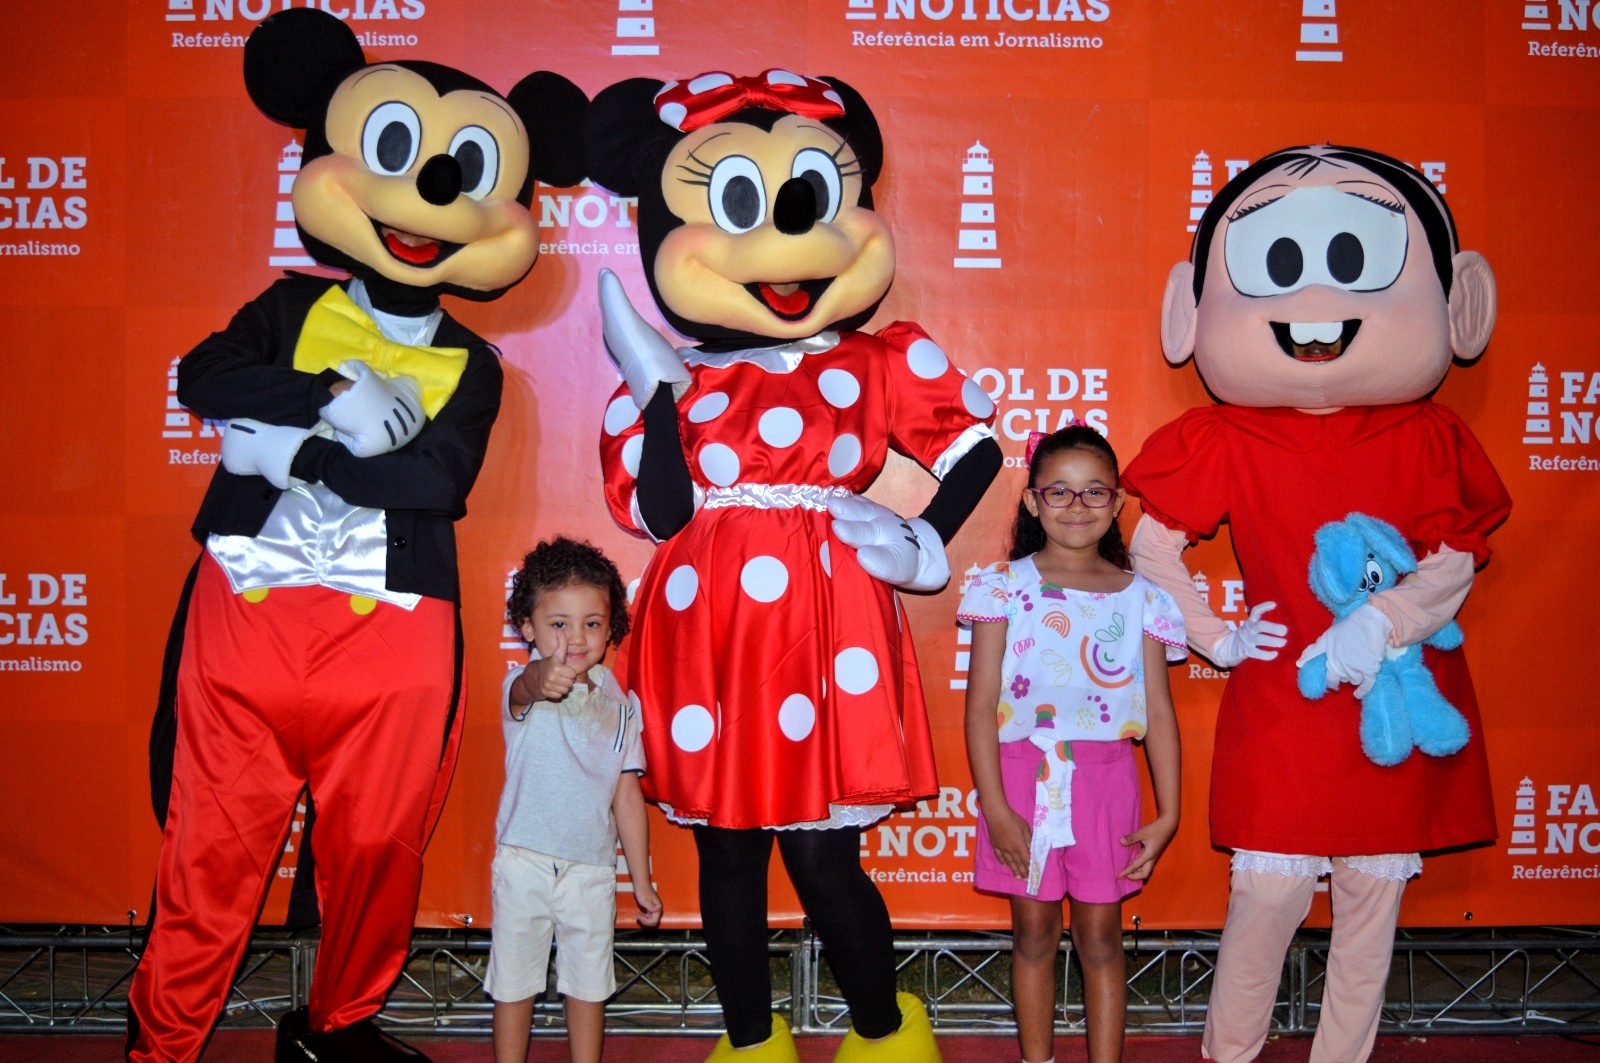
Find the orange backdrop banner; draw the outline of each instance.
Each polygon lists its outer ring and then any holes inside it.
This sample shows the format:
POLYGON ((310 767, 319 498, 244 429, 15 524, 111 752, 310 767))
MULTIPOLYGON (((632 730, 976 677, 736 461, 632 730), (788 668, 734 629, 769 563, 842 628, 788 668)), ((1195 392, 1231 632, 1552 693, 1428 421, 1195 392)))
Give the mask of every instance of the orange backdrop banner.
MULTIPOLYGON (((901 927, 1001 928, 1007 908, 970 887, 976 819, 961 729, 968 643, 952 619, 964 574, 1003 556, 1028 432, 1083 417, 1130 459, 1152 430, 1209 398, 1192 366, 1168 368, 1157 342, 1161 287, 1211 193, 1253 159, 1287 144, 1327 141, 1372 147, 1416 164, 1447 196, 1467 247, 1484 252, 1499 278, 1500 322, 1482 362, 1453 369, 1438 393, 1480 437, 1516 501, 1461 617, 1483 714, 1500 835, 1492 845, 1432 857, 1404 898, 1405 925, 1600 923, 1600 736, 1583 620, 1600 587, 1589 552, 1600 539, 1600 362, 1582 337, 1599 333, 1600 26, 1589 1, 1347 4, 1324 0, 1178 4, 1136 0, 619 0, 615 5, 507 0, 22 0, 7 7, 8 60, 0 69, 0 312, 19 347, 5 362, 14 382, 0 434, 11 475, 0 497, 0 833, 0 922, 143 923, 160 842, 148 795, 147 743, 168 623, 196 547, 186 530, 219 456, 219 429, 175 401, 175 360, 287 269, 310 269, 287 211, 301 144, 254 110, 241 86, 242 41, 261 18, 286 6, 319 6, 349 21, 371 58, 426 58, 460 67, 504 89, 535 68, 560 71, 592 93, 622 78, 784 68, 847 79, 870 101, 885 133, 887 164, 874 195, 899 244, 898 280, 875 321, 917 320, 993 398, 1007 467, 949 550, 956 580, 940 595, 904 598, 928 695, 942 785, 938 797, 863 832, 862 858, 901 927)), ((498 678, 527 657, 502 614, 508 575, 535 540, 562 532, 591 538, 636 581, 653 548, 612 524, 603 507, 596 441, 615 377, 600 340, 594 277, 609 265, 658 326, 639 268, 633 202, 590 186, 535 189, 543 252, 529 279, 498 302, 449 308, 502 350, 508 383, 490 454, 459 532, 471 696, 455 786, 428 854, 419 925, 488 924, 493 819, 502 778, 498 678)), ((1206 818, 1213 726, 1224 675, 1194 656, 1171 670, 1183 741, 1183 826, 1148 888, 1123 908, 1146 928, 1217 928, 1226 910, 1227 856, 1210 847, 1206 818)), ((653 868, 671 927, 698 922, 691 837, 653 814, 653 868)), ((1225 535, 1189 553, 1198 587, 1223 618, 1242 619, 1247 594, 1225 535)), ((900 512, 915 511, 933 492, 932 477, 897 459, 871 493, 900 512)), ((300 839, 298 816, 263 919, 281 919, 300 839)), ((793 924, 799 906, 776 875, 773 912, 793 924)))

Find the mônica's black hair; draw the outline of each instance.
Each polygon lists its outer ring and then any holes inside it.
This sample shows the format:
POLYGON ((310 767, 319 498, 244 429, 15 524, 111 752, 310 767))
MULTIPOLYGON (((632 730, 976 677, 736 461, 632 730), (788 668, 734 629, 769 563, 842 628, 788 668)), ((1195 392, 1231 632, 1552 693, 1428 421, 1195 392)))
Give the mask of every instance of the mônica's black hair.
POLYGON ((1191 251, 1194 298, 1198 304, 1203 286, 1211 244, 1217 228, 1235 201, 1255 182, 1271 170, 1293 163, 1302 173, 1321 165, 1349 164, 1367 170, 1389 183, 1400 193, 1419 220, 1428 239, 1431 258, 1447 299, 1454 279, 1452 261, 1459 248, 1454 222, 1445 200, 1423 174, 1402 161, 1368 149, 1323 144, 1320 154, 1311 145, 1278 150, 1256 161, 1225 184, 1205 210, 1197 227, 1191 251))
MULTIPOLYGON (((1040 441, 1030 460, 1028 470, 1028 486, 1033 487, 1038 470, 1057 454, 1072 450, 1088 450, 1100 456, 1111 468, 1116 484, 1120 484, 1119 464, 1115 452, 1102 434, 1086 424, 1074 424, 1056 431, 1040 441)), ((1019 497, 1013 529, 1009 560, 1019 560, 1042 550, 1048 542, 1042 524, 1019 497)), ((1128 569, 1128 556, 1118 521, 1114 518, 1110 527, 1098 544, 1099 556, 1122 569, 1128 569)))
POLYGON ((586 542, 560 536, 539 543, 524 557, 521 567, 515 574, 507 603, 506 618, 518 629, 531 618, 539 593, 576 585, 593 587, 608 594, 610 609, 610 644, 619 644, 629 629, 626 590, 617 567, 597 548, 586 542))

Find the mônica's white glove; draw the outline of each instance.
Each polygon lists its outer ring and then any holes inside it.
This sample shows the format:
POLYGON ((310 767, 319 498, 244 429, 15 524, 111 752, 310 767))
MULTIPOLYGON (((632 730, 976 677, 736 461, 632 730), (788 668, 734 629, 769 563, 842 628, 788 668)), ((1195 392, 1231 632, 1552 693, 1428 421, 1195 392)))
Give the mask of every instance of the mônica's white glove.
POLYGON ((1265 614, 1276 607, 1276 602, 1261 602, 1250 610, 1246 620, 1215 641, 1208 656, 1217 667, 1225 670, 1233 668, 1247 659, 1271 660, 1277 657, 1279 649, 1286 645, 1288 629, 1285 625, 1265 620, 1265 614))
POLYGON ((878 503, 857 495, 846 495, 828 500, 828 510, 833 519, 832 530, 841 541, 855 549, 861 568, 876 579, 912 591, 936 591, 949 583, 950 571, 943 542, 931 526, 922 518, 904 518, 878 503))
POLYGON ((671 384, 675 400, 682 395, 690 382, 689 370, 670 342, 646 322, 635 310, 616 274, 608 268, 602 268, 599 277, 599 294, 603 336, 608 352, 628 385, 634 403, 642 411, 648 404, 661 383, 671 384))
POLYGON ((273 425, 246 418, 236 418, 229 421, 222 440, 221 457, 224 468, 231 473, 242 476, 261 475, 282 491, 306 482, 291 475, 289 470, 296 453, 305 439, 316 433, 318 426, 303 428, 273 425))
POLYGON ((1387 652, 1393 625, 1384 613, 1369 603, 1364 603, 1345 617, 1336 621, 1317 639, 1304 650, 1297 661, 1297 667, 1319 654, 1326 654, 1326 686, 1331 692, 1341 681, 1355 686, 1355 696, 1362 699, 1369 692, 1387 652))
POLYGON ((397 450, 409 443, 421 429, 426 420, 421 401, 421 388, 413 378, 406 376, 386 376, 355 359, 340 364, 338 371, 354 382, 319 411, 323 419, 334 431, 334 438, 357 457, 366 458, 397 450))

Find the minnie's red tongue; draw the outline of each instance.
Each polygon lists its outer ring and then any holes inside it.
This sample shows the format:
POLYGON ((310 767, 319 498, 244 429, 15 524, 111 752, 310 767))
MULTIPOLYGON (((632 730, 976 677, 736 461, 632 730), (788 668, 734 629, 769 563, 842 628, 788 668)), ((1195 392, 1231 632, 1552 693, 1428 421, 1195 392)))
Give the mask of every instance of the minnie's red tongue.
POLYGON ((438 257, 440 246, 436 241, 428 241, 414 245, 405 243, 393 232, 384 233, 385 245, 394 256, 414 265, 427 265, 438 257))
POLYGON ((767 305, 779 314, 794 316, 803 314, 808 308, 811 298, 802 287, 798 286, 787 295, 781 294, 767 283, 760 283, 759 288, 760 295, 767 305))

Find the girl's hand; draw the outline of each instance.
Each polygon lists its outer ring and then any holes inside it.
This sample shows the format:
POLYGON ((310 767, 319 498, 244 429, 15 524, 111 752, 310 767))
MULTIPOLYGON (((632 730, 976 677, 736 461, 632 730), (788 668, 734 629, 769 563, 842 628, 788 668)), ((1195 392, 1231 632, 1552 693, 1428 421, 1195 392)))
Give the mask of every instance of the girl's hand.
POLYGON ((1002 864, 1020 879, 1027 879, 1030 860, 1031 829, 1027 821, 1008 806, 1002 804, 993 815, 985 810, 991 847, 1002 864))
POLYGON ((1147 881, 1159 858, 1175 834, 1178 824, 1176 818, 1159 817, 1119 841, 1126 847, 1142 846, 1120 877, 1136 881, 1147 881))
POLYGON ((639 911, 637 921, 641 926, 654 927, 659 926, 663 911, 663 906, 655 889, 648 881, 634 881, 634 899, 639 911))
POLYGON ((554 643, 549 654, 542 654, 541 659, 526 666, 523 675, 523 684, 526 689, 537 693, 540 700, 559 701, 569 693, 577 679, 577 671, 567 664, 567 642, 565 632, 558 630, 554 636, 554 643))

